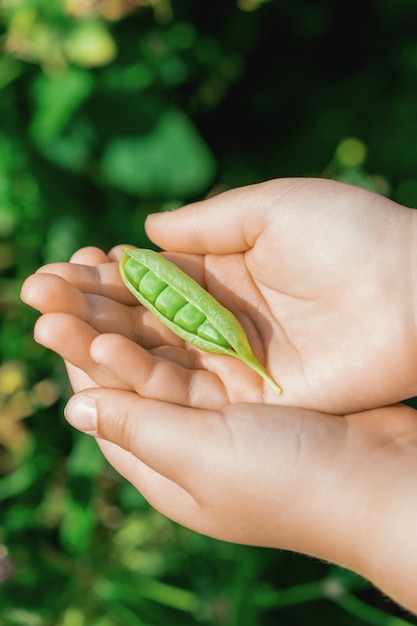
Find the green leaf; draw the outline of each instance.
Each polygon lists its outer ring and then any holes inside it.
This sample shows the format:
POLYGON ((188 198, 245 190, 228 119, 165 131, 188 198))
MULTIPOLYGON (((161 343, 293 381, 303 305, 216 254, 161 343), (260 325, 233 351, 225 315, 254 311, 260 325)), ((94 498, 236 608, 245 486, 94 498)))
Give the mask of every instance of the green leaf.
POLYGON ((117 188, 129 193, 149 197, 169 197, 176 196, 185 197, 200 193, 209 185, 215 175, 215 161, 209 149, 187 116, 175 109, 169 109, 163 113, 154 129, 143 135, 117 138, 110 142, 102 160, 102 173, 107 182, 117 188))
POLYGON ((69 67, 66 71, 50 74, 41 74, 36 80, 33 87, 33 94, 36 106, 34 116, 30 128, 32 135, 37 143, 43 145, 60 136, 76 110, 91 92, 93 81, 91 74, 85 71, 69 67))
POLYGON ((67 462, 67 470, 70 476, 84 476, 92 478, 96 477, 101 471, 106 463, 103 455, 94 438, 84 436, 80 436, 72 449, 67 462))
POLYGON ((58 217, 51 223, 43 249, 45 262, 47 263, 61 261, 67 261, 76 249, 77 247, 80 235, 80 225, 75 218, 69 215, 63 215, 58 217))
POLYGON ((81 555, 87 552, 91 535, 96 524, 96 516, 93 508, 94 484, 89 478, 81 476, 71 478, 68 482, 68 490, 62 515, 60 530, 60 536, 63 543, 71 553, 81 555))
POLYGON ((90 157, 92 143, 94 139, 92 129, 81 120, 76 120, 71 126, 68 132, 39 146, 40 151, 47 159, 66 170, 77 173, 82 172, 88 164, 90 157))
POLYGON ((7 56, 0 57, 0 90, 6 86, 14 80, 20 75, 22 71, 22 67, 20 63, 16 60, 12 58, 7 56))

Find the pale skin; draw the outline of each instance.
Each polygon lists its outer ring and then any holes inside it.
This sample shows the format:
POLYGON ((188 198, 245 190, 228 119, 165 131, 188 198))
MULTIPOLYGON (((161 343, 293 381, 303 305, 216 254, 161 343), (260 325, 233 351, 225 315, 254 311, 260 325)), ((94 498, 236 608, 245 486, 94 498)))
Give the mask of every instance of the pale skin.
POLYGON ((76 252, 71 263, 45 266, 25 281, 21 298, 42 313, 35 327, 35 340, 64 357, 75 394, 67 406, 66 417, 75 427, 96 437, 106 457, 158 510, 187 527, 224 540, 289 549, 316 556, 356 570, 409 610, 417 613, 417 488, 417 412, 397 402, 417 395, 416 302, 417 219, 413 211, 370 192, 331 181, 308 179, 282 179, 234 190, 173 212, 148 217, 146 227, 149 238, 236 314, 247 332, 254 351, 285 391, 278 397, 250 368, 230 357, 206 354, 183 344, 137 303, 121 282, 117 266, 121 245, 108 254, 91 247, 76 252))

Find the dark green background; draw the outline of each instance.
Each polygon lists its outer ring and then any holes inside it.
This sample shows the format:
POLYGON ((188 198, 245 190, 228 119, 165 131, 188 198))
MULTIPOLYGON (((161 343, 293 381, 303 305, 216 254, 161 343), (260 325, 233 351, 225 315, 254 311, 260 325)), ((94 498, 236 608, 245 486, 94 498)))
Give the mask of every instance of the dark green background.
POLYGON ((229 545, 184 530, 152 511, 140 495, 105 464, 93 441, 71 430, 62 419, 63 406, 70 392, 61 361, 32 341, 35 313, 19 303, 21 281, 45 262, 68 259, 78 247, 94 244, 106 249, 119 242, 148 245, 142 228, 148 212, 170 208, 227 188, 284 176, 325 176, 366 186, 410 206, 417 207, 417 3, 413 0, 355 0, 349 3, 322 0, 230 1, 162 0, 136 3, 131 0, 2 0, 0 14, 0 626, 93 626, 204 625, 253 626, 317 624, 399 626, 417 622, 358 577, 322 562, 279 551, 229 545))

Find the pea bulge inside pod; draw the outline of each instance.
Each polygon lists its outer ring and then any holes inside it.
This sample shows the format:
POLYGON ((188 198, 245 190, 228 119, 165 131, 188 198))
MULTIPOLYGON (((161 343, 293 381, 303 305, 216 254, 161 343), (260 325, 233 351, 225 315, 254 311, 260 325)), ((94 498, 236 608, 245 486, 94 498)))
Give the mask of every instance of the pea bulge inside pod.
POLYGON ((131 257, 125 264, 125 272, 134 287, 151 303, 160 314, 184 330, 201 338, 220 346, 231 347, 229 343, 207 318, 205 314, 194 304, 190 302, 173 287, 169 285, 143 264, 131 257))
POLYGON ((280 394, 282 390, 255 355, 252 350, 245 332, 236 317, 193 279, 162 255, 152 250, 125 248, 119 267, 122 280, 140 303, 148 309, 166 326, 181 338, 198 348, 211 353, 230 355, 244 362, 255 371, 272 387, 276 394, 280 394))

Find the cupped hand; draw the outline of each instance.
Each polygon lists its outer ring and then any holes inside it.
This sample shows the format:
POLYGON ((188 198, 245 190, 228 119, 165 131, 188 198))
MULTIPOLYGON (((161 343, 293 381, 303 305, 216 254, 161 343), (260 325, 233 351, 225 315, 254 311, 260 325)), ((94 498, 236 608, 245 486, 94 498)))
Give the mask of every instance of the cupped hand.
POLYGON ((342 417, 288 407, 260 404, 234 404, 219 410, 191 408, 140 397, 133 392, 102 388, 83 391, 71 399, 65 415, 72 425, 96 437, 104 454, 117 471, 134 485, 156 509, 177 522, 198 532, 226 541, 287 549, 315 556, 349 568, 363 575, 404 606, 417 611, 415 590, 417 541, 416 537, 417 509, 415 490, 417 475, 417 412, 406 406, 398 405, 342 417))
POLYGON ((173 212, 150 216, 145 225, 150 238, 238 316, 257 355, 284 390, 279 400, 255 373, 231 357, 209 355, 186 347, 135 304, 120 280, 116 263, 121 249, 115 249, 108 258, 96 251, 81 251, 73 260, 86 265, 68 264, 45 267, 23 291, 26 301, 47 313, 37 327, 38 338, 82 370, 91 372, 91 378, 100 384, 132 388, 144 396, 199 407, 219 407, 238 402, 280 403, 334 413, 344 413, 392 403, 417 393, 415 372, 417 365, 413 260, 415 221, 414 212, 369 191, 332 181, 308 179, 292 179, 272 181, 234 190, 173 212), (64 344, 64 335, 80 333, 83 323, 84 351, 64 344), (57 303, 48 295, 54 290, 62 295, 57 303))

